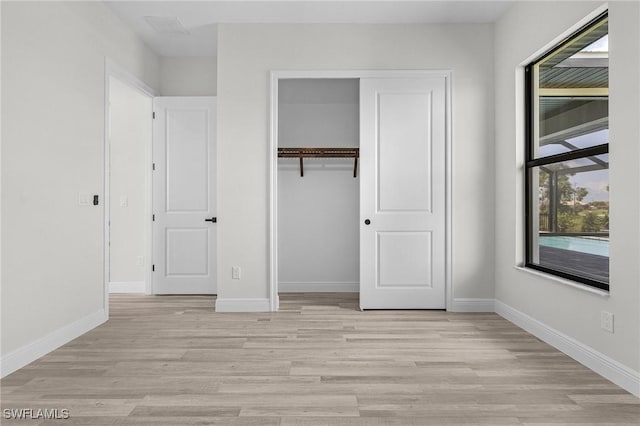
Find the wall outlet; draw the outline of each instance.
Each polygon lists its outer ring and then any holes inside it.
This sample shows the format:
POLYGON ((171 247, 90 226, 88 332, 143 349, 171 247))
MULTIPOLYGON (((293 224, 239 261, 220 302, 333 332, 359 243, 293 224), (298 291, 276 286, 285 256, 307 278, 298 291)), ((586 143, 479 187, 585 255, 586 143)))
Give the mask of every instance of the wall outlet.
POLYGON ((144 266, 144 256, 137 256, 136 259, 136 266, 144 266))
POLYGON ((241 279, 241 268, 237 266, 233 266, 235 267, 232 267, 232 279, 239 280, 241 279))
POLYGON ((612 333, 614 333, 614 314, 609 312, 603 311, 601 311, 601 328, 606 331, 612 333))

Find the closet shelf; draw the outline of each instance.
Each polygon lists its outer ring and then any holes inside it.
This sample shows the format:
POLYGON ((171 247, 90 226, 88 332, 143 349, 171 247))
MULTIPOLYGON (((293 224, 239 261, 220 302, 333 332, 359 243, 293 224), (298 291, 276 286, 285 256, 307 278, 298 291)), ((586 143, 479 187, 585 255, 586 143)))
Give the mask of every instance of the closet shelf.
POLYGON ((357 169, 359 154, 359 148, 278 148, 278 158, 299 158, 300 164, 300 176, 303 177, 304 175, 303 158, 354 158, 354 167, 353 178, 357 177, 357 169))

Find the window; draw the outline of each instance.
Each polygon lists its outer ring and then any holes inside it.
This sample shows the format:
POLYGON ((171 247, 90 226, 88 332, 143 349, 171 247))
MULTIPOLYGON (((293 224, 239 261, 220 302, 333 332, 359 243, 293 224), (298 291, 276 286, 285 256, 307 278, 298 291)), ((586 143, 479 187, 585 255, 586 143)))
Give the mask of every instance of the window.
POLYGON ((526 151, 526 266, 605 290, 609 290, 609 243, 608 74, 608 16, 604 14, 536 60, 526 67, 527 144, 526 151))

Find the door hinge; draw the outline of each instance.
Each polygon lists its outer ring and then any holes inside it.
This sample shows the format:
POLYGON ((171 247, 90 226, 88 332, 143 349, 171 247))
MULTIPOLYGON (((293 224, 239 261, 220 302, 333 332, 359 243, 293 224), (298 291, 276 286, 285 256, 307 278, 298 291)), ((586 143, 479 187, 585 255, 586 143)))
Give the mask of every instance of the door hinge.
POLYGON ((155 119, 156 117, 156 115, 155 110, 152 114, 152 118, 155 119))
POLYGON ((152 163, 152 170, 155 171, 156 170, 156 166, 155 163, 152 163))
POLYGON ((152 221, 155 221, 155 214, 152 214, 152 221))
POLYGON ((153 263, 152 268, 153 273, 155 270, 155 266, 153 263))

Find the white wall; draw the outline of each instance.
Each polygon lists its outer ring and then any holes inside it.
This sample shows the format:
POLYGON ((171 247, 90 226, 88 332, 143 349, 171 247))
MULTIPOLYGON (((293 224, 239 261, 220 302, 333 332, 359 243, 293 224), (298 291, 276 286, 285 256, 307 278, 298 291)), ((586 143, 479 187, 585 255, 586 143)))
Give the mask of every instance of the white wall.
MULTIPOLYGON (((280 159, 278 167, 278 197, 279 291, 358 291, 359 277, 359 178, 353 178, 354 159, 304 159, 304 177, 300 177, 299 161, 295 159, 280 159)), ((359 147, 359 81, 355 79, 297 80, 280 80, 279 87, 279 147, 359 147)))
POLYGON ((4 374, 9 359, 15 364, 25 352, 19 352, 30 345, 65 341, 58 331, 66 327, 70 334, 82 331, 103 312, 103 203, 105 68, 105 55, 153 87, 159 87, 159 59, 101 2, 2 2, 2 242, 5 249, 2 253, 2 358, 4 374), (78 206, 79 192, 100 195, 100 206, 78 206))
POLYGON ((269 70, 436 69, 453 69, 453 77, 453 274, 454 296, 460 298, 493 298, 494 183, 493 178, 493 25, 368 25, 224 24, 219 26, 218 67, 218 155, 218 200, 219 204, 218 243, 220 247, 218 281, 219 296, 223 298, 268 298, 268 279, 269 133, 269 70), (235 265, 243 267, 242 281, 231 280, 231 267, 235 265))
MULTIPOLYGON (((2 248, 3 242, 1 237, 2 233, 2 226, 3 222, 2 217, 2 195, 0 190, 0 319, 2 318, 2 279, 3 275, 2 266, 2 248)), ((2 150, 2 104, 1 100, 3 99, 2 94, 2 84, 0 84, 0 189, 2 188, 2 150)), ((0 83, 2 80, 2 56, 1 52, 2 40, 2 2, 0 2, 0 83)), ((0 338, 0 358, 2 353, 2 343, 0 338)))
MULTIPOLYGON (((146 154, 151 142, 151 129, 152 99, 146 95, 111 76, 109 85, 110 93, 110 210, 110 282, 117 283, 120 290, 135 286, 144 292, 145 271, 147 267, 145 260, 147 220, 146 213, 146 154)), ((115 285, 110 286, 115 289, 115 285)))
POLYGON ((495 26, 496 111, 496 297, 499 301, 635 371, 640 371, 640 220, 640 197, 637 189, 640 176, 638 165, 640 146, 638 142, 640 115, 640 9, 638 2, 609 2, 610 59, 610 211, 610 294, 605 297, 514 268, 523 261, 523 183, 524 135, 523 124, 524 114, 522 73, 521 66, 549 47, 573 27, 602 4, 590 2, 529 2, 516 4, 495 26), (604 310, 615 314, 615 334, 610 334, 600 329, 600 313, 604 310))
POLYGON ((217 59, 214 57, 161 57, 161 84, 160 93, 164 96, 216 96, 217 92, 216 80, 217 68, 217 59))

